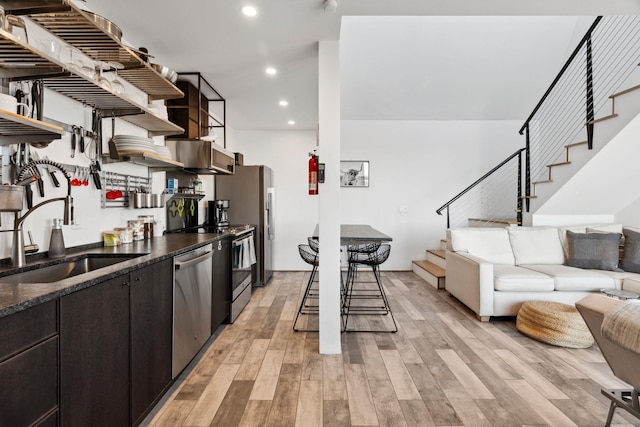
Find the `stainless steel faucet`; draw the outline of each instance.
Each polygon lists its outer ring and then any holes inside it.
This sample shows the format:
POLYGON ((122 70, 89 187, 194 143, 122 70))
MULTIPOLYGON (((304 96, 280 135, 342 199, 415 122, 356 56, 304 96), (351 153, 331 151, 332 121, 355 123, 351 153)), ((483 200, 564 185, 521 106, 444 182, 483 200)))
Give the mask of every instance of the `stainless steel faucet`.
MULTIPOLYGON (((44 164, 58 168, 63 174, 67 182, 67 196, 45 200, 29 209, 23 216, 19 216, 19 212, 15 212, 15 217, 13 231, 13 250, 12 263, 14 267, 23 267, 26 263, 26 257, 24 245, 24 236, 22 227, 23 223, 28 216, 36 210, 43 206, 53 202, 60 201, 64 201, 64 207, 63 224, 68 225, 73 223, 73 199, 71 195, 71 186, 69 173, 59 164, 49 160, 42 159, 40 160, 32 160, 22 169, 18 175, 18 181, 24 182, 25 176, 28 172, 33 174, 36 170, 38 164, 44 164)), ((30 183, 34 180, 26 180, 30 183)))

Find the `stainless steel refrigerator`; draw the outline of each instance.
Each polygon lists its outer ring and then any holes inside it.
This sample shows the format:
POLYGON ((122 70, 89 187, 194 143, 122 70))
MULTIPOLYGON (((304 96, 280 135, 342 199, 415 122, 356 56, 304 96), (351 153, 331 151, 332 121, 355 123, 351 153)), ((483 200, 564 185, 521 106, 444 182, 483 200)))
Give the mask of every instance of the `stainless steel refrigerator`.
POLYGON ((256 274, 254 278, 254 286, 265 286, 273 275, 273 241, 275 237, 275 232, 273 224, 273 207, 274 201, 273 172, 268 166, 258 165, 260 166, 236 166, 234 175, 215 175, 215 199, 229 200, 228 216, 230 225, 250 224, 256 226, 256 274))

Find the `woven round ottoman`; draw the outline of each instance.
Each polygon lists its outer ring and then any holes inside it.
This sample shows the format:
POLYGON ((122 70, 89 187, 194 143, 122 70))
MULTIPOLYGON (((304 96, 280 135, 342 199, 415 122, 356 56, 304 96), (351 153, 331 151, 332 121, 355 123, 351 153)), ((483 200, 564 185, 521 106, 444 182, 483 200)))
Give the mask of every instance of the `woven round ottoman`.
POLYGON ((519 331, 532 338, 553 345, 572 348, 589 348, 595 341, 581 316, 574 306, 556 302, 544 301, 532 301, 523 303, 517 315, 516 327, 519 331))

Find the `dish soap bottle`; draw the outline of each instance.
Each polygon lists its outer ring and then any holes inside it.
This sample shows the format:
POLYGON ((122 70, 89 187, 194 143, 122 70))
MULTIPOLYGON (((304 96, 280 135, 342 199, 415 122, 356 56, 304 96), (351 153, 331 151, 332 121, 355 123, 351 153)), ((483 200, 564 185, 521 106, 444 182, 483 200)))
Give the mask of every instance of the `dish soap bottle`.
POLYGON ((48 252, 48 258, 57 258, 65 256, 66 250, 61 227, 62 223, 62 219, 53 219, 53 223, 50 240, 48 252))

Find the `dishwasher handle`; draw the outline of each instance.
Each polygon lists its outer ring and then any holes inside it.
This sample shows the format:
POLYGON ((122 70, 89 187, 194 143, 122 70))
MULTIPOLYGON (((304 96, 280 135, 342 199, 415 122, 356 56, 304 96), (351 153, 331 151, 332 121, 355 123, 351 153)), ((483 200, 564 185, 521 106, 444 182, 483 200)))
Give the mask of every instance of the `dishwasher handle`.
POLYGON ((185 269, 211 258, 213 255, 213 251, 208 251, 202 255, 187 261, 175 261, 175 269, 177 270, 181 269, 185 269))

